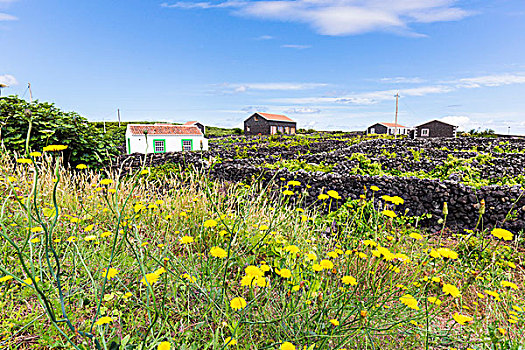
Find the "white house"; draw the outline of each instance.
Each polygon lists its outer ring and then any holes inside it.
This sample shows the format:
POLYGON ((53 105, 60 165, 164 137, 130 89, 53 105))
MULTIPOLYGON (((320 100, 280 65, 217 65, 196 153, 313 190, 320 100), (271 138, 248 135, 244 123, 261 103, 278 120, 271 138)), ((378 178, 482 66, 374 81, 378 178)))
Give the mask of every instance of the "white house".
POLYGON ((399 124, 391 123, 377 123, 367 128, 367 134, 381 134, 394 135, 397 131, 397 135, 409 135, 413 128, 404 126, 399 124))
POLYGON ((132 124, 127 124, 126 139, 127 153, 159 153, 183 151, 189 151, 208 150, 208 139, 205 138, 199 127, 192 125, 152 124, 154 125, 132 124))

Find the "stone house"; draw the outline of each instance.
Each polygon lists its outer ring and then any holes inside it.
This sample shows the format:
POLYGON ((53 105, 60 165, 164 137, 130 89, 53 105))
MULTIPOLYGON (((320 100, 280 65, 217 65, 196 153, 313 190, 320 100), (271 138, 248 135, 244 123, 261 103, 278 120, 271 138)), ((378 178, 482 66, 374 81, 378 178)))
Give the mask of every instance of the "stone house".
POLYGON ((271 135, 280 133, 281 134, 296 134, 296 122, 286 116, 282 115, 263 113, 255 113, 244 121, 244 132, 246 136, 253 135, 271 135))
POLYGON ((415 132, 414 136, 417 138, 433 138, 440 137, 449 138, 456 137, 457 128, 458 127, 438 120, 433 120, 417 126, 415 128, 415 132))

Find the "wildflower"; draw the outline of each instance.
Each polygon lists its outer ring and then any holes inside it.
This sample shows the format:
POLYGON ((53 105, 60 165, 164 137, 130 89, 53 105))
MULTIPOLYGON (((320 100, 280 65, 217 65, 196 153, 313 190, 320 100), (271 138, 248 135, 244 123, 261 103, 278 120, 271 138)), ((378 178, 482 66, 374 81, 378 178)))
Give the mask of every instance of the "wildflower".
POLYGON ((20 158, 16 160, 17 163, 26 164, 31 164, 32 162, 32 160, 30 159, 20 158))
POLYGON ((338 326, 340 323, 339 321, 335 319, 331 319, 329 322, 334 326, 338 326))
POLYGON ((210 251, 210 255, 212 255, 213 257, 222 258, 220 259, 227 257, 227 252, 223 249, 219 247, 212 247, 210 251))
POLYGON ((227 337, 229 338, 226 338, 224 344, 228 346, 232 346, 237 344, 237 340, 231 337, 227 337))
POLYGON ((320 266, 324 269, 331 269, 335 266, 334 265, 330 260, 325 259, 320 262, 320 266))
POLYGON ((421 240, 423 238, 422 235, 421 235, 417 233, 410 233, 409 237, 410 235, 410 237, 415 239, 417 240, 421 240))
POLYGON ((460 296, 461 294, 458 289, 458 288, 453 285, 449 284, 444 284, 442 289, 445 294, 450 294, 453 298, 460 296))
POLYGON ((194 242, 194 238, 190 236, 183 236, 183 237, 179 239, 180 243, 184 244, 188 244, 194 242))
POLYGON ((374 192, 376 192, 380 190, 377 186, 374 185, 370 187, 370 191, 371 190, 374 192))
POLYGON ((279 271, 279 275, 284 278, 287 279, 291 277, 292 275, 290 270, 285 268, 279 271))
POLYGON ((29 155, 32 157, 41 157, 42 155, 43 154, 37 151, 33 151, 35 152, 31 152, 29 155))
POLYGON ((486 294, 491 296, 495 298, 497 302, 501 300, 498 292, 488 290, 484 290, 484 291, 486 294))
POLYGON ((390 210, 384 210, 383 209, 382 214, 388 217, 393 218, 397 217, 397 215, 394 211, 390 210))
POLYGON ((269 229, 270 228, 266 225, 261 225, 259 228, 260 231, 265 231, 269 229))
POLYGON ((418 301, 410 294, 406 294, 399 298, 399 299, 402 303, 410 308, 415 310, 419 310, 420 309, 417 304, 418 304, 418 301))
POLYGON ((325 200, 329 198, 330 197, 326 194, 320 194, 318 197, 319 200, 325 200))
POLYGON ((106 317, 102 317, 94 323, 97 325, 109 324, 109 323, 113 322, 113 319, 110 317, 104 316, 106 317))
MULTIPOLYGON (((109 268, 109 271, 107 273, 107 278, 110 279, 114 278, 118 273, 119 272, 118 270, 113 268, 109 268)), ((102 271, 103 275, 106 276, 106 272, 107 270, 105 267, 102 271)))
POLYGON ((367 240, 363 241, 363 244, 366 246, 373 246, 373 247, 377 246, 377 243, 375 241, 371 240, 367 240))
POLYGON ((302 184, 298 181, 292 180, 293 181, 288 181, 288 186, 299 186, 302 184))
POLYGON ((319 272, 323 270, 323 267, 322 266, 318 264, 314 264, 312 267, 314 271, 319 272))
POLYGON ((428 300, 429 302, 438 306, 443 303, 442 302, 440 299, 439 299, 435 297, 428 297, 428 300))
POLYGON ((166 342, 162 342, 158 345, 157 350, 169 350, 171 349, 171 345, 170 343, 165 341, 166 342))
POLYGON ((113 233, 109 231, 105 231, 107 232, 103 232, 101 235, 102 238, 104 238, 109 236, 113 233))
MULTIPOLYGON (((33 284, 33 280, 31 278, 27 278, 23 280, 23 284, 27 285, 28 286, 33 284)), ((40 278, 38 277, 36 277, 34 278, 35 282, 39 282, 40 280, 40 278)))
POLYGON ((290 196, 294 194, 294 192, 289 190, 286 190, 282 192, 285 196, 290 196))
POLYGON ((447 258, 454 260, 458 258, 458 254, 455 252, 447 248, 441 248, 437 249, 437 251, 442 257, 447 258))
POLYGON ((230 303, 231 308, 236 310, 245 308, 247 304, 247 303, 245 299, 241 297, 236 297, 231 300, 230 303))
POLYGON ((33 227, 35 228, 31 228, 31 232, 33 233, 37 233, 43 231, 43 228, 41 227, 33 227))
POLYGON ((404 202, 404 201, 401 197, 397 196, 393 196, 395 197, 391 197, 390 200, 393 204, 397 205, 405 203, 404 202))
POLYGON ((504 336, 506 334, 506 330, 500 327, 498 327, 498 332, 499 330, 500 334, 504 336))
POLYGON ((203 225, 205 228, 209 228, 216 227, 218 223, 216 223, 218 222, 212 219, 208 219, 210 220, 206 220, 203 225))
POLYGON ((145 275, 145 279, 144 276, 141 280, 141 282, 145 285, 152 285, 159 279, 160 275, 154 273, 150 273, 145 275))
POLYGON ((88 226, 84 228, 84 232, 89 232, 93 230, 94 226, 95 225, 88 225, 88 226))
POLYGON ((98 237, 95 235, 89 235, 87 236, 83 239, 87 242, 95 240, 98 237))
POLYGON ((508 287, 516 290, 518 289, 517 285, 511 282, 507 281, 501 281, 501 286, 504 287, 508 287))
POLYGON ((437 283, 441 282, 441 278, 439 277, 432 277, 431 279, 432 281, 437 283))
POLYGON ((283 342, 280 346, 280 350, 296 350, 296 348, 292 343, 288 342, 283 342))
POLYGON ((58 151, 62 151, 68 148, 68 146, 66 145, 48 145, 50 146, 45 146, 43 149, 44 152, 51 152, 58 151))
POLYGON ((78 164, 76 167, 76 169, 82 170, 87 168, 87 165, 83 164, 78 164))
POLYGON ((523 308, 519 307, 521 306, 513 305, 512 307, 515 311, 519 312, 523 312, 524 311, 523 308))
POLYGON ((246 275, 254 277, 260 277, 264 276, 264 274, 257 266, 249 265, 249 266, 245 268, 245 271, 246 275))
POLYGON ((331 197, 335 199, 341 199, 341 197, 338 193, 338 192, 333 190, 329 190, 328 192, 327 190, 327 194, 331 197))
POLYGON ((508 241, 512 240, 513 236, 513 234, 509 231, 504 229, 498 228, 494 228, 491 233, 494 236, 501 239, 508 241))
POLYGON ((343 276, 341 279, 342 283, 347 284, 348 286, 348 284, 353 286, 357 285, 357 281, 354 277, 350 276, 343 276))
POLYGON ((462 325, 466 325, 464 324, 473 321, 473 318, 468 316, 462 315, 456 312, 453 316, 453 319, 458 323, 462 325))
POLYGON ((0 283, 5 282, 9 280, 13 279, 13 276, 9 275, 7 275, 0 278, 0 283))

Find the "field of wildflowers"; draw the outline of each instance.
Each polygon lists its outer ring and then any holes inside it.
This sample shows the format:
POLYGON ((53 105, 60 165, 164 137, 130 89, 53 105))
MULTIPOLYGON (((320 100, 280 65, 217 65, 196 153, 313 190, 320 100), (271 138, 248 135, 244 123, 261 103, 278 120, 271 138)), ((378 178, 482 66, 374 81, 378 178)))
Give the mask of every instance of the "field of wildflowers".
MULTIPOLYGON (((2 199, 0 217, 0 347, 8 349, 298 349, 524 349, 525 294, 523 290, 523 244, 521 233, 495 228, 488 231, 478 228, 453 234, 446 230, 430 235, 397 208, 405 200, 397 196, 382 196, 378 206, 375 186, 364 188, 360 199, 350 200, 327 211, 304 205, 309 190, 293 179, 281 179, 279 190, 259 183, 246 184, 211 181, 205 173, 188 170, 164 178, 162 187, 146 167, 127 175, 91 171, 88 165, 78 164, 74 170, 65 170, 60 163, 62 146, 49 146, 24 158, 3 153, 0 157, 2 199)), ((329 189, 316 198, 328 208, 342 199, 337 192, 329 189)), ((484 206, 472 216, 484 216, 484 206)), ((443 202, 443 215, 448 215, 448 206, 443 202)))

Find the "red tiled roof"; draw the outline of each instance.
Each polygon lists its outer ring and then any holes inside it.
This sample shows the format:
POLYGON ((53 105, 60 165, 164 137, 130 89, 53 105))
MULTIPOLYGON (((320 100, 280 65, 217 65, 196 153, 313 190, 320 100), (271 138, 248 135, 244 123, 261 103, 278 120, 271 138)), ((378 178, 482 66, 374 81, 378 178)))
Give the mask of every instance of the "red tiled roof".
POLYGON ((185 125, 193 125, 199 122, 197 121, 189 121, 184 124, 185 125))
POLYGON ((274 114, 262 113, 256 113, 258 114, 264 118, 268 120, 279 121, 295 122, 287 116, 274 114))
MULTIPOLYGON (((396 127, 396 124, 394 123, 378 123, 388 127, 396 127)), ((401 128, 405 128, 407 127, 399 124, 397 124, 397 127, 401 128)))
POLYGON ((128 125, 130 131, 132 135, 143 135, 146 130, 148 135, 202 135, 202 133, 198 127, 194 126, 187 126, 177 125, 164 124, 160 125, 128 125))

